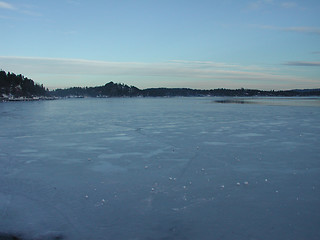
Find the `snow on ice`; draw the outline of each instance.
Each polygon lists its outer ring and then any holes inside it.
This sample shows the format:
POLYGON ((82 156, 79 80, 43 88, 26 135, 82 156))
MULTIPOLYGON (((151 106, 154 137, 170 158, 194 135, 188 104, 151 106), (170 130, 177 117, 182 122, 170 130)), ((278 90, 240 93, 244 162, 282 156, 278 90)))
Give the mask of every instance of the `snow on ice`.
POLYGON ((213 98, 132 98, 92 99, 88 98, 51 101, 0 103, 0 239, 96 239, 211 239, 282 239, 320 239, 320 106, 319 99, 280 99, 278 105, 275 98, 270 105, 267 98, 255 100, 255 104, 226 104, 216 103, 213 98))

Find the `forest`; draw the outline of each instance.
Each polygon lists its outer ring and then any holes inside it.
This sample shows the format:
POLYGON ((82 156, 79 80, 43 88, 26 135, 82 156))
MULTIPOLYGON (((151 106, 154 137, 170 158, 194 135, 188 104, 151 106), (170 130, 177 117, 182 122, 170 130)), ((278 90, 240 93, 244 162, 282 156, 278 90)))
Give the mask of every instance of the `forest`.
POLYGON ((138 97, 136 96, 145 97, 169 97, 182 96, 186 97, 199 96, 236 96, 240 97, 267 96, 288 96, 286 97, 295 96, 320 96, 320 89, 291 90, 283 90, 277 91, 273 90, 267 91, 252 89, 227 89, 223 88, 207 90, 203 90, 186 88, 148 88, 142 90, 136 87, 117 83, 109 82, 103 86, 95 87, 76 87, 64 89, 57 89, 51 92, 52 95, 58 97, 66 97, 70 96, 77 97, 138 97))
POLYGON ((23 76, 22 74, 17 75, 14 73, 9 73, 11 72, 6 73, 5 71, 1 70, 0 73, 0 97, 5 98, 18 98, 23 97, 28 98, 44 96, 48 96, 49 95, 49 91, 44 86, 34 82, 33 80, 23 76))

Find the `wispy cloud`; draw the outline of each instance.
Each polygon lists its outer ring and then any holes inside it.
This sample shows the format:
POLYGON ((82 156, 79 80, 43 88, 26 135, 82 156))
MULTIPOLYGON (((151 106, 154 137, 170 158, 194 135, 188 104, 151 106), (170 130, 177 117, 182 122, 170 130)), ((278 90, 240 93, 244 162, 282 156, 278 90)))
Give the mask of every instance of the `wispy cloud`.
MULTIPOLYGON (((13 5, 9 3, 1 1, 0 2, 0 9, 6 9, 11 10, 16 12, 21 13, 25 15, 33 16, 38 17, 43 15, 38 11, 37 13, 35 10, 36 7, 33 5, 27 4, 23 4, 13 5)), ((7 19, 12 19, 12 17, 4 16, 3 16, 0 18, 7 19)))
POLYGON ((66 2, 67 4, 78 5, 80 4, 80 2, 76 0, 67 0, 66 2))
POLYGON ((292 32, 304 33, 315 34, 320 34, 320 28, 316 27, 287 27, 289 28, 284 28, 280 29, 280 30, 292 32))
POLYGON ((320 62, 316 62, 300 61, 290 61, 286 63, 283 65, 294 66, 300 66, 315 67, 320 67, 320 62))
POLYGON ((248 4, 247 7, 248 10, 258 10, 273 3, 273 0, 256 0, 258 1, 253 1, 248 4))
POLYGON ((0 1, 0 8, 6 9, 15 10, 15 7, 13 5, 6 2, 0 1))
POLYGON ((50 72, 56 74, 92 74, 119 75, 117 74, 126 75, 159 76, 192 77, 207 78, 224 77, 231 77, 235 79, 266 78, 270 77, 273 74, 260 72, 253 66, 245 66, 215 62, 205 61, 194 61, 174 60, 166 62, 155 63, 133 62, 112 62, 77 59, 42 58, 32 57, 0 57, 0 63, 8 63, 28 69, 42 73, 46 73, 50 72))
POLYGON ((318 84, 319 80, 304 79, 301 77, 284 74, 280 71, 256 66, 241 66, 243 65, 206 61, 192 61, 176 60, 165 62, 152 63, 138 62, 112 62, 77 59, 44 58, 30 57, 0 57, 0 66, 6 70, 24 74, 29 77, 37 76, 42 83, 49 87, 53 86, 58 87, 83 86, 105 84, 108 80, 121 79, 126 83, 135 85, 144 79, 145 83, 150 87, 150 82, 155 81, 153 87, 162 85, 161 81, 166 83, 166 86, 173 86, 173 83, 181 82, 180 87, 198 87, 205 82, 206 86, 219 87, 256 87, 273 89, 280 84, 284 86, 294 86, 302 82, 304 86, 318 84), (189 85, 183 84, 187 82, 191 83, 189 85), (47 79, 47 82, 42 80, 47 79))
POLYGON ((247 8, 247 10, 251 10, 253 11, 267 9, 271 7, 277 8, 280 9, 290 9, 297 8, 302 10, 303 8, 299 6, 296 2, 292 1, 286 1, 286 2, 271 0, 255 0, 257 1, 252 1, 248 3, 247 8))
POLYGON ((294 2, 284 2, 280 4, 282 7, 287 8, 293 8, 297 7, 297 4, 294 2))
POLYGON ((320 28, 318 27, 301 26, 285 27, 279 27, 268 25, 254 25, 252 26, 257 27, 263 29, 275 30, 277 31, 294 32, 298 33, 313 34, 320 35, 320 28))

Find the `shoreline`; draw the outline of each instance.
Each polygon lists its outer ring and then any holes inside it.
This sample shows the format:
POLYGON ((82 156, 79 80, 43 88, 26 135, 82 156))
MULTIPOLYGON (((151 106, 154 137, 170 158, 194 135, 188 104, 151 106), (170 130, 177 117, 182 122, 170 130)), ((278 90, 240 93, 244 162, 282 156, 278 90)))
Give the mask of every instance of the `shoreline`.
POLYGON ((31 98, 25 97, 0 97, 0 102, 14 102, 29 101, 33 101, 50 100, 56 100, 60 98, 54 97, 46 97, 42 96, 40 97, 29 97, 31 98))

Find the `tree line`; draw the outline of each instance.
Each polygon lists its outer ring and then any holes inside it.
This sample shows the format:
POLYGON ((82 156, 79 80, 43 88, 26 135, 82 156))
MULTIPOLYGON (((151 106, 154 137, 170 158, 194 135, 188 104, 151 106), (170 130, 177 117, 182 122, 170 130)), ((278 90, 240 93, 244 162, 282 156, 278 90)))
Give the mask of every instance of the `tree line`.
POLYGON ((0 95, 4 96, 5 95, 11 97, 9 96, 16 97, 27 97, 29 98, 37 96, 47 96, 49 93, 48 89, 44 89, 46 88, 41 84, 41 85, 34 82, 33 80, 23 76, 22 74, 17 75, 14 73, 9 73, 11 72, 6 73, 5 71, 1 70, 0 73, 0 95))
POLYGON ((265 96, 284 96, 288 97, 293 96, 320 96, 320 89, 294 90, 283 90, 277 91, 273 90, 269 91, 250 89, 225 89, 223 88, 207 90, 202 90, 186 88, 150 88, 142 90, 136 87, 117 83, 109 82, 103 86, 95 87, 76 87, 64 89, 58 89, 51 92, 52 96, 63 97, 73 96, 76 97, 134 97, 140 96, 143 97, 167 97, 182 96, 186 97, 193 96, 236 96, 240 97, 265 96))
POLYGON ((129 86, 124 84, 109 82, 103 86, 91 87, 75 87, 64 89, 57 89, 51 92, 52 96, 62 97, 66 97, 70 96, 81 97, 87 96, 88 97, 132 97, 140 96, 141 94, 141 90, 133 86, 129 86))
POLYGON ((186 88, 150 88, 142 90, 136 87, 118 83, 110 82, 102 86, 90 87, 74 87, 63 89, 58 89, 50 91, 42 85, 36 83, 32 80, 20 74, 19 75, 1 70, 0 73, 0 98, 9 97, 15 97, 13 98, 24 97, 31 98, 36 96, 57 97, 68 97, 72 96, 77 97, 151 97, 167 97, 182 96, 186 97, 191 96, 237 96, 241 97, 260 96, 320 96, 320 88, 316 89, 294 90, 267 91, 254 89, 227 89, 223 88, 207 90, 202 90, 186 88))

